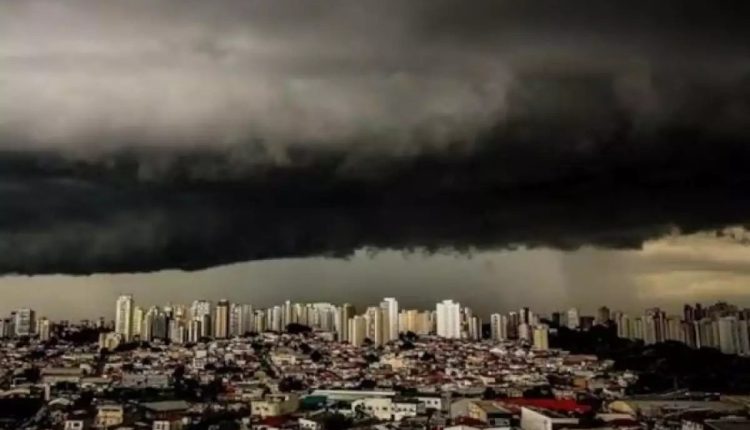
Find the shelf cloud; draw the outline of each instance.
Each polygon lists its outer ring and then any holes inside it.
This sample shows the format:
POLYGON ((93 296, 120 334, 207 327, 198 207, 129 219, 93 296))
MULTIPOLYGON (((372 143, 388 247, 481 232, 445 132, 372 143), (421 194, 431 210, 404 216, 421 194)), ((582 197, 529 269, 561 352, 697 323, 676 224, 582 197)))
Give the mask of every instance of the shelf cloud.
POLYGON ((750 73, 748 2, 659 1, 572 1, 476 1, 351 2, 339 1, 108 2, 0 1, 0 273, 79 273, 193 269, 245 260, 318 255, 345 256, 362 247, 472 250, 523 246, 571 249, 587 245, 611 248, 637 248, 646 240, 678 230, 691 232, 744 223, 748 218, 750 73))

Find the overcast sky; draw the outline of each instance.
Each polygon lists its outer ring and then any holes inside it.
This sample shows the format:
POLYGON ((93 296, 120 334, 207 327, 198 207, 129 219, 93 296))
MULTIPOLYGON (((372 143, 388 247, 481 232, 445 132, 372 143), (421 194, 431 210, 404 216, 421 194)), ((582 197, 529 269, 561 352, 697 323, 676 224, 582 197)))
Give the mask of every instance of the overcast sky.
POLYGON ((630 307, 703 298, 744 298, 746 242, 711 236, 727 226, 746 226, 750 217, 750 52, 750 2, 685 0, 639 1, 421 1, 174 1, 0 0, 0 269, 4 308, 32 304, 57 317, 61 311, 90 316, 120 292, 131 291, 147 302, 222 297, 265 304, 288 298, 364 302, 389 294, 420 305, 446 296, 464 300, 486 313, 490 302, 509 309, 530 301, 544 310, 562 303, 591 307, 600 302, 630 307))

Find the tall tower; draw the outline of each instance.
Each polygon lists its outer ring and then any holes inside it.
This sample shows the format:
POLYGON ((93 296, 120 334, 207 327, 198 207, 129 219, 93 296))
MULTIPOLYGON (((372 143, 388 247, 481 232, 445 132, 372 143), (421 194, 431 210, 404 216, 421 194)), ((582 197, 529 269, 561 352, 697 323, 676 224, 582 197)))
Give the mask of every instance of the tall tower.
POLYGON ((38 325, 38 332, 40 341, 46 341, 50 339, 51 335, 51 324, 50 320, 44 317, 39 320, 38 325))
POLYGON ((229 333, 230 319, 230 303, 226 300, 220 300, 217 304, 215 311, 214 326, 214 336, 217 338, 227 338, 229 333))
POLYGON ((133 337, 137 336, 141 339, 145 339, 146 336, 144 334, 143 325, 145 313, 142 307, 136 305, 133 307, 131 327, 132 327, 132 335, 133 337))
POLYGON ((398 339, 399 331, 399 308, 397 300, 394 298, 384 298, 381 303, 381 307, 384 311, 387 341, 390 341, 398 339))
POLYGON ((522 307, 519 312, 520 322, 520 324, 531 324, 531 319, 530 315, 531 315, 530 309, 527 307, 522 307))
POLYGON ((610 310, 607 306, 603 306, 598 309, 597 314, 597 318, 596 323, 599 325, 603 325, 607 323, 610 319, 611 318, 611 314, 610 310))
POLYGON ((533 345, 534 349, 542 351, 549 349, 548 332, 549 334, 548 326, 543 324, 534 327, 533 332, 533 345))
POLYGON ((365 317, 361 316, 355 316, 348 321, 348 340, 351 345, 356 346, 361 346, 364 342, 365 337, 366 339, 367 322, 365 317))
POLYGON ((567 325, 569 329, 574 330, 578 329, 580 326, 580 319, 579 312, 577 308, 570 308, 567 312, 567 325))
POLYGON ((122 295, 116 300, 115 332, 121 335, 126 342, 132 340, 133 336, 132 328, 133 329, 132 319, 133 309, 133 299, 132 295, 122 295))
POLYGON ((501 341, 506 340, 508 336, 508 318, 504 315, 498 314, 496 313, 491 315, 490 323, 491 337, 492 340, 501 341))
POLYGON ((35 325, 36 319, 35 312, 30 309, 26 308, 17 310, 15 314, 15 336, 30 336, 34 334, 35 330, 35 325))
POLYGON ((286 300, 283 306, 283 319, 282 324, 284 328, 288 325, 292 323, 298 323, 294 317, 293 306, 290 300, 286 300))
POLYGON ((446 338, 452 338, 456 339, 461 337, 461 318, 460 305, 450 300, 445 300, 437 304, 436 308, 437 330, 437 335, 446 338))
POLYGON ((727 317, 723 317, 718 320, 719 342, 719 349, 726 354, 736 354, 738 342, 737 335, 739 331, 738 328, 738 320, 732 316, 727 317))
POLYGON ((246 304, 242 304, 241 307, 241 327, 240 334, 244 334, 250 332, 255 332, 255 325, 254 310, 252 305, 246 304))
POLYGON ((368 307, 365 313, 366 331, 366 337, 372 341, 374 345, 379 346, 386 342, 386 327, 383 308, 379 307, 373 307, 368 307))
POLYGON ((349 320, 354 317, 354 307, 348 303, 344 303, 339 310, 338 308, 336 328, 337 328, 338 342, 344 342, 348 340, 349 336, 349 320))

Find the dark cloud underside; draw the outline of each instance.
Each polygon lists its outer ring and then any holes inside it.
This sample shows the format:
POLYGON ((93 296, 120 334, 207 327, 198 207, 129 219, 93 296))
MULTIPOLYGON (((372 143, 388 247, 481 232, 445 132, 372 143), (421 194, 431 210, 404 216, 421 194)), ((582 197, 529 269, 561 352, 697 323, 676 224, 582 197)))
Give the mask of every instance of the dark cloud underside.
POLYGON ((366 2, 61 2, 0 1, 0 262, 0 272, 43 273, 58 272, 141 271, 175 267, 193 269, 243 260, 312 255, 344 256, 361 247, 486 249, 528 245, 569 249, 587 245, 628 249, 677 228, 690 232, 748 221, 750 78, 749 3, 685 1, 366 2))

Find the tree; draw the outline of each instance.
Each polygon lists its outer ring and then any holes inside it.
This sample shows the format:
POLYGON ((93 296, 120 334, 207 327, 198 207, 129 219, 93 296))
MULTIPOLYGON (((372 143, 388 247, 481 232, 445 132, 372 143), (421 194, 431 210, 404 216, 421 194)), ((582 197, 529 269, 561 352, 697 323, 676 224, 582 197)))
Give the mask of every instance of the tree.
POLYGON ((185 374, 185 369, 184 365, 179 365, 174 368, 172 376, 175 381, 181 381, 183 378, 185 374))
POLYGON ((94 397, 93 391, 86 390, 86 391, 81 392, 80 396, 76 399, 73 405, 73 409, 85 409, 89 408, 92 404, 94 397))
POLYGON ((359 388, 365 390, 369 390, 374 389, 376 386, 376 382, 369 379, 362 379, 359 385, 359 388))
POLYGON ((278 385, 279 391, 284 392, 288 392, 301 391, 305 389, 305 384, 301 381, 295 378, 291 377, 285 377, 280 381, 278 385))
POLYGON ((435 361, 435 357, 434 354, 427 352, 426 352, 422 354, 420 358, 421 361, 435 361))
POLYGON ((311 332, 312 330, 309 326, 301 324, 295 323, 291 323, 286 326, 286 332, 292 334, 306 334, 311 332))
POLYGON ((323 430, 344 430, 350 428, 352 424, 352 420, 344 415, 337 413, 327 415, 323 420, 322 425, 323 430))
POLYGON ((323 356, 318 350, 315 350, 310 354, 310 358, 313 362, 317 363, 321 361, 323 357, 323 356))
POLYGON ((412 350, 415 348, 412 342, 407 340, 405 340, 400 344, 399 349, 404 350, 412 350))
POLYGON ((483 393, 482 398, 486 400, 491 400, 496 398, 497 394, 492 387, 486 387, 486 388, 483 393))

